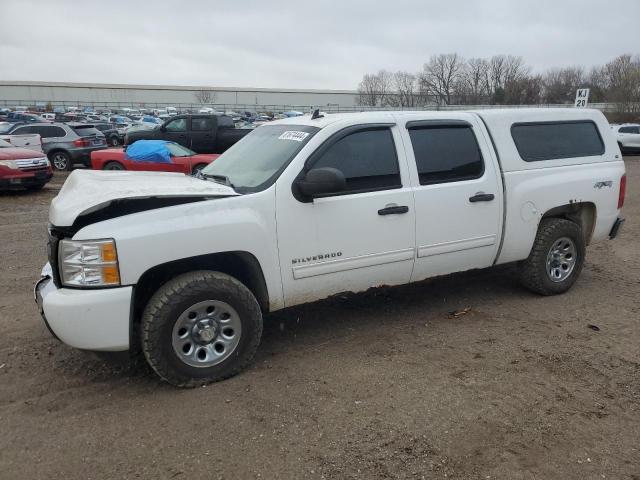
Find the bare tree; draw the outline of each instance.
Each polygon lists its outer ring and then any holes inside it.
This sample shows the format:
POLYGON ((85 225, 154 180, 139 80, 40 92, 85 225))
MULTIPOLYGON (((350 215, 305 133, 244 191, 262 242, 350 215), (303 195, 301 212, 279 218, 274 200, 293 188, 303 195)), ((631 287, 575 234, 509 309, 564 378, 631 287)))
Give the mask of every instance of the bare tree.
POLYGON ((431 57, 429 63, 425 64, 419 78, 420 88, 423 93, 427 95, 432 95, 436 97, 439 103, 443 102, 448 105, 452 103, 453 96, 455 92, 455 87, 459 80, 463 66, 463 59, 456 53, 450 54, 443 54, 431 57))
POLYGON ((604 66, 602 71, 606 84, 608 100, 618 103, 619 112, 630 113, 636 113, 640 112, 640 57, 633 58, 631 55, 626 54, 618 57, 604 66))
POLYGON ((487 72, 486 83, 487 89, 491 98, 491 104, 502 104, 507 103, 507 93, 511 102, 514 102, 513 92, 518 90, 517 85, 529 76, 530 69, 524 63, 522 58, 509 55, 495 55, 489 61, 489 67, 487 72))
POLYGON ((393 93, 392 89, 393 75, 390 71, 381 70, 375 74, 365 74, 358 87, 359 104, 365 106, 386 106, 393 102, 393 93))
POLYGON ((489 95, 486 79, 489 71, 489 61, 479 58, 472 58, 467 61, 463 68, 459 79, 459 83, 456 89, 460 96, 461 103, 468 104, 480 104, 486 102, 489 95))
POLYGON ((401 107, 414 107, 418 104, 417 83, 417 76, 405 71, 396 71, 393 76, 393 84, 396 94, 397 104, 401 107))
POLYGON ((211 104, 215 102, 216 96, 216 92, 211 89, 204 88, 195 92, 194 91, 194 96, 197 102, 203 105, 207 104, 211 104))
POLYGON ((577 89, 582 87, 586 84, 584 69, 578 65, 573 67, 568 67, 548 70, 543 77, 544 87, 544 101, 551 104, 562 103, 569 103, 573 102, 577 89))

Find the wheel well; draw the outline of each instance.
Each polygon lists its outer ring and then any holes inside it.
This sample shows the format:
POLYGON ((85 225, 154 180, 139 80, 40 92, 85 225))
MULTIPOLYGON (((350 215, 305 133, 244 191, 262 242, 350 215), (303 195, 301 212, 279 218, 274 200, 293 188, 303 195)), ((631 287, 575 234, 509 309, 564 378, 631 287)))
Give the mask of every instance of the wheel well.
POLYGON ((117 160, 108 160, 103 163, 103 170, 108 164, 113 163, 120 165, 125 171, 126 169, 124 165, 124 164, 117 160))
POLYGON ((596 222, 597 212, 595 204, 591 202, 576 202, 552 208, 545 213, 542 218, 563 218, 572 221, 580 226, 585 236, 585 242, 588 246, 592 237, 594 227, 596 222))
MULTIPOLYGON (((226 252, 204 255, 181 259, 155 266, 143 273, 134 288, 134 294, 132 316, 132 325, 139 322, 146 304, 153 294, 164 284, 171 279, 181 274, 197 270, 212 270, 228 274, 243 283, 255 296, 261 309, 266 312, 269 308, 269 298, 266 284, 261 267, 257 259, 251 253, 239 251, 226 252)), ((133 334, 137 329, 132 330, 133 334)))
POLYGON ((61 152, 66 154, 70 156, 68 152, 62 148, 56 148, 51 150, 47 153, 47 157, 50 158, 53 154, 61 152))

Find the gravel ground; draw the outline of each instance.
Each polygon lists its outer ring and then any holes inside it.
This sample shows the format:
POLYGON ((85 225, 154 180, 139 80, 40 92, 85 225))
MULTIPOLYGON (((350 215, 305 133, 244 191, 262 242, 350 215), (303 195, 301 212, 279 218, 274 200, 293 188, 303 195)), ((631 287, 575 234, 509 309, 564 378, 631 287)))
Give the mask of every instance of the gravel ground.
POLYGON ((271 315, 266 321, 264 337, 254 366, 234 379, 194 390, 179 390, 162 383, 144 367, 128 368, 64 346, 50 336, 38 315, 30 290, 45 260, 47 206, 64 179, 59 176, 41 192, 0 194, 0 327, 0 478, 95 478, 261 479, 284 478, 366 479, 381 478, 516 479, 640 479, 640 252, 637 239, 640 232, 640 157, 627 157, 628 187, 625 227, 617 240, 588 247, 587 264, 576 286, 566 295, 545 298, 528 293, 517 285, 512 266, 469 272, 408 286, 340 297, 271 315))

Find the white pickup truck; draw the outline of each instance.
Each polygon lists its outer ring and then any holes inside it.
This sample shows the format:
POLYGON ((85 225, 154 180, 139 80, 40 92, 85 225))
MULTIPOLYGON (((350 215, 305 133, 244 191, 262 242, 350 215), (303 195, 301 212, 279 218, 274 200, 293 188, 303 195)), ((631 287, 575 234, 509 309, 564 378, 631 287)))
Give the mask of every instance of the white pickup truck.
POLYGON ((625 166, 611 129, 601 112, 582 109, 518 109, 465 112, 390 112, 304 116, 272 122, 254 130, 203 170, 199 178, 174 173, 73 171, 50 207, 49 261, 34 292, 50 331, 65 343, 81 349, 109 351, 140 350, 160 377, 177 386, 192 386, 233 376, 251 362, 260 341, 263 313, 321 299, 343 291, 362 291, 375 286, 404 284, 455 272, 518 261, 521 283, 536 293, 548 295, 566 292, 581 274, 587 244, 615 237, 623 221, 620 216, 625 194, 625 166))

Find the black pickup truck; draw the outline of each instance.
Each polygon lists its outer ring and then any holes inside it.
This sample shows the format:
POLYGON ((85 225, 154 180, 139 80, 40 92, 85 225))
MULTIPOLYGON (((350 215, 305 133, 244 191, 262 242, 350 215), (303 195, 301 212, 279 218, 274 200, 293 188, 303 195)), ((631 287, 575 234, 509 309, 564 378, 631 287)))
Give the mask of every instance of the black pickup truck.
POLYGON ((179 115, 169 118, 163 124, 151 129, 141 129, 128 132, 125 136, 125 145, 129 145, 140 139, 168 140, 176 142, 198 153, 222 153, 252 130, 248 129, 236 129, 231 117, 224 115, 201 115, 179 115))

